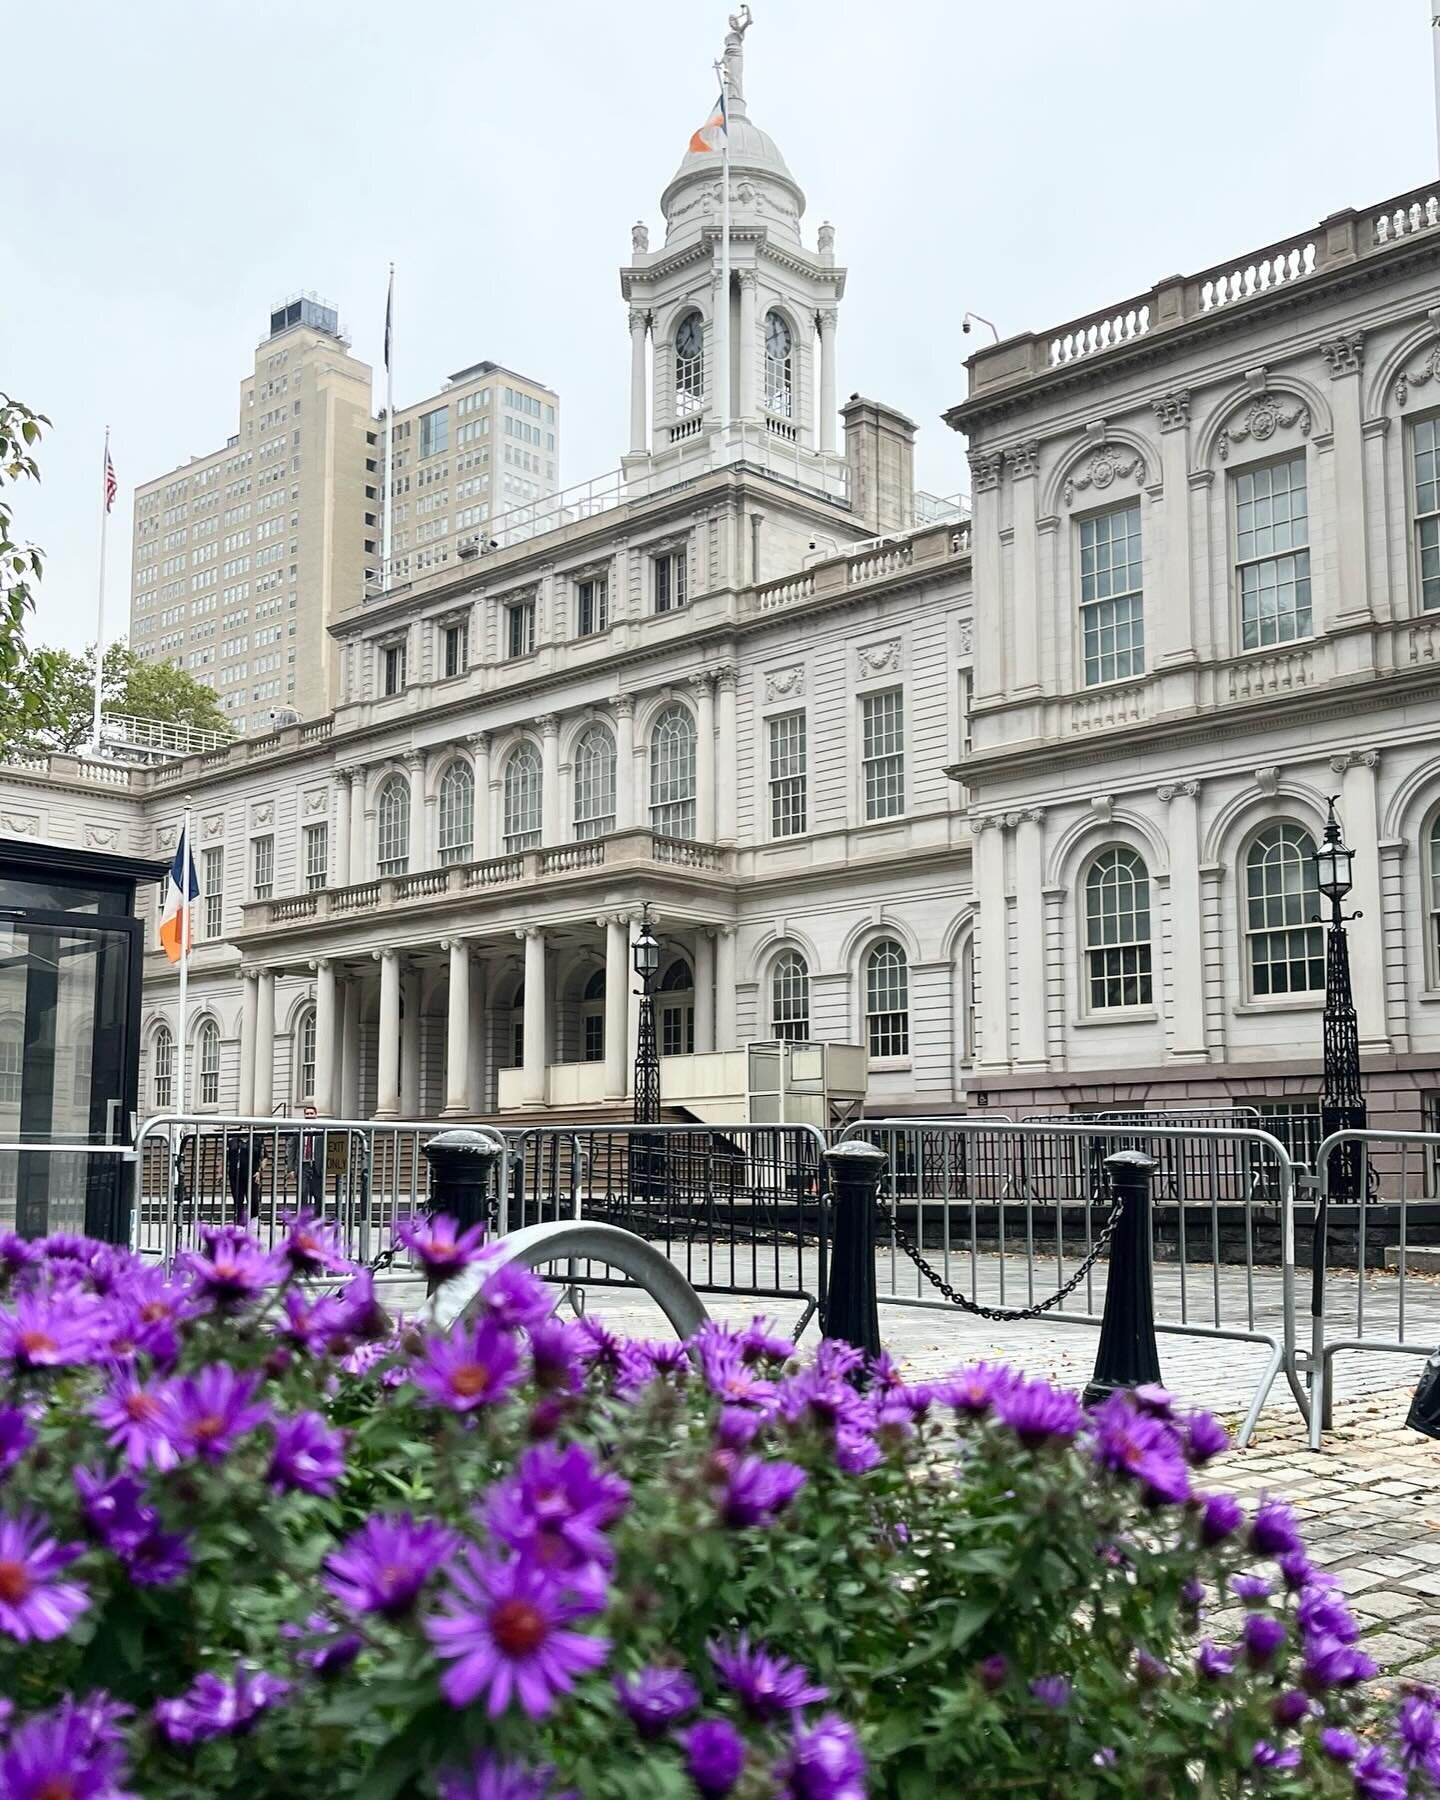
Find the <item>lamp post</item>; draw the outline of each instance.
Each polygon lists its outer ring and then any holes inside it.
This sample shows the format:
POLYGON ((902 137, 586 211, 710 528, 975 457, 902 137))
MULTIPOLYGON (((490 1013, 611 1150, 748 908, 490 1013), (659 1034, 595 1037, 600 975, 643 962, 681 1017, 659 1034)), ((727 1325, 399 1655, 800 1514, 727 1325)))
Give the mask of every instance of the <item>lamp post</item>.
MULTIPOLYGON (((1321 1115, 1322 1138, 1340 1130, 1364 1130, 1368 1118, 1361 1086, 1358 1029, 1350 975, 1346 920, 1361 917, 1358 912, 1346 916, 1341 905, 1351 889, 1354 851, 1347 846, 1335 810, 1335 797, 1330 798, 1322 842, 1316 853, 1317 888, 1331 910, 1327 930, 1325 1003, 1323 1021, 1323 1085, 1321 1115)), ((1331 1197, 1352 1203, 1361 1198, 1359 1145, 1344 1145, 1332 1159, 1331 1197)))
POLYGON ((641 984, 638 995, 640 1001, 634 1079, 634 1121, 638 1124, 657 1124, 660 1118, 660 1083, 653 994, 653 985, 660 961, 660 948, 650 921, 649 902, 643 906, 641 931, 633 947, 633 960, 635 972, 641 984))

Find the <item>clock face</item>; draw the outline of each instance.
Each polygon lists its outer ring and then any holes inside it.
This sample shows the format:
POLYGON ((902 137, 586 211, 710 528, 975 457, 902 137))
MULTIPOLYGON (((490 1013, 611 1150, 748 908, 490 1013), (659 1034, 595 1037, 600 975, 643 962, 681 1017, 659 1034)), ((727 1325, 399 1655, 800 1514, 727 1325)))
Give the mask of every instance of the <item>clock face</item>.
POLYGON ((782 360, 789 355, 791 346, 789 330, 784 321, 776 314, 772 313, 767 320, 766 334, 768 354, 776 360, 782 360))
POLYGON ((692 313, 683 320, 677 333, 676 346, 678 356, 686 360, 697 358, 701 355, 702 343, 702 324, 699 315, 692 313))

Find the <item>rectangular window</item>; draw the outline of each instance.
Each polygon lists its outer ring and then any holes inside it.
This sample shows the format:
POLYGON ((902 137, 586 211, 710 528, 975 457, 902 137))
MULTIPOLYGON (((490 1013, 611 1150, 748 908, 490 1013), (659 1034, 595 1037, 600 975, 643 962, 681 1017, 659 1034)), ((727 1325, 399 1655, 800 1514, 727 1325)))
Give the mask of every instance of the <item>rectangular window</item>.
POLYGON ((608 629, 609 620, 608 597, 608 578, 601 576, 578 581, 576 588, 576 602, 577 608, 576 635, 583 637, 603 632, 608 629))
POLYGON ((328 825, 324 822, 307 826, 304 830, 304 857, 305 883, 307 891, 315 891, 325 888, 328 880, 328 825))
POLYGON ((252 839, 252 896, 256 901, 270 898, 273 890, 274 872, 274 840, 272 834, 252 839))
POLYGON ((449 407, 442 407, 421 416, 419 421, 420 431, 419 456, 424 458, 446 451, 449 445, 449 407))
POLYGON ((1237 571, 1240 596, 1243 648, 1254 649, 1309 636, 1312 628, 1305 459, 1302 455, 1286 461, 1237 474, 1234 479, 1237 571))
POLYGON ((1440 608, 1440 417, 1419 421, 1414 427, 1412 440, 1414 463, 1416 532, 1421 607, 1426 610, 1440 608))
POLYGON ((223 938, 224 922, 223 891, 224 873, 224 849, 218 847, 205 849, 202 855, 204 904, 204 936, 206 940, 215 941, 223 938))
POLYGON ((973 702, 973 670, 962 670, 959 675, 958 708, 960 735, 960 755, 965 756, 971 755, 973 748, 972 718, 973 702))
POLYGON ((1144 644, 1140 508, 1138 503, 1082 521, 1080 528, 1081 568, 1081 611, 1086 686, 1132 678, 1144 673, 1144 644))
MULTIPOLYGON (((18 1107, 21 1101, 23 1058, 23 1046, 19 1036, 12 1036, 8 1033, 0 1038, 0 1104, 18 1107)), ((165 1103, 169 1104, 168 1090, 165 1103)))
POLYGON ((769 781, 772 836, 778 838, 801 834, 807 830, 807 761, 806 716, 802 711, 769 720, 769 781))
POLYGON ((406 684, 407 662, 406 647, 404 643, 384 647, 382 655, 382 687, 384 696, 393 696, 404 690, 406 684))
POLYGON ((685 607, 687 597, 687 558, 684 550, 658 556, 653 559, 654 609, 656 613, 664 613, 685 607))
POLYGON ((876 820, 899 816, 904 810, 903 694, 899 688, 865 696, 862 701, 864 794, 866 820, 876 820))
POLYGON ((443 636, 443 673, 448 678, 465 673, 468 667, 468 624, 463 621, 445 628, 443 636))
POLYGON ((534 652, 536 645, 536 604, 532 599, 510 604, 505 608, 507 656, 512 659, 525 656, 534 652))
POLYGON ((594 1013, 585 1015, 583 1022, 584 1031, 583 1060, 588 1063, 597 1063, 604 1060, 604 1034, 605 1022, 603 1014, 594 1013))
POLYGON ((666 1057, 695 1054, 694 1006, 672 1003, 661 1006, 660 1037, 660 1054, 666 1057))

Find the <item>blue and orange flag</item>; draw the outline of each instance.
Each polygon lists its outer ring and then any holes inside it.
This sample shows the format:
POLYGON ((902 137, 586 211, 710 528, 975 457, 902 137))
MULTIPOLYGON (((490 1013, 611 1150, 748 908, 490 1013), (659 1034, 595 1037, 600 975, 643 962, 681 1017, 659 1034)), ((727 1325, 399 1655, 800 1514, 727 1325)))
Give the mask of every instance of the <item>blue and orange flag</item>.
POLYGON ((200 893, 200 885, 189 841, 188 829, 182 829, 174 860, 166 882, 166 890, 159 927, 160 942, 171 962, 180 961, 183 952, 187 954, 193 942, 192 908, 200 893))
POLYGON ((690 152, 713 153, 728 136, 728 116, 725 95, 723 87, 713 112, 704 125, 692 135, 689 145, 690 152))

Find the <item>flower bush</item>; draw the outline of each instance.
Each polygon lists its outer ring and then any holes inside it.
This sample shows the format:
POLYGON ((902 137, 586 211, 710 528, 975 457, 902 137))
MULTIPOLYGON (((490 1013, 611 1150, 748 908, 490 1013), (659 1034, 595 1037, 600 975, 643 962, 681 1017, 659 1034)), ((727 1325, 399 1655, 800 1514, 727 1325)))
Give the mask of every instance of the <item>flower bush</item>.
MULTIPOLYGON (((470 1316, 447 1335, 385 1317, 369 1274, 346 1266, 324 1225, 302 1219, 274 1251, 219 1229, 170 1276, 120 1250, 70 1236, 0 1242, 0 1800, 123 1800, 123 1796, 438 1796, 442 1800, 856 1799, 860 1795, 1353 1795, 1372 1800, 1440 1791, 1440 1719, 1420 1691, 1383 1716, 1363 1686, 1374 1673, 1339 1591, 1309 1565, 1288 1508, 1270 1499, 1249 1516, 1205 1480, 1226 1439, 1213 1420, 1147 1388, 1086 1413, 1073 1396, 997 1366, 918 1386, 830 1341, 805 1358, 765 1329, 707 1328, 691 1346, 623 1341, 592 1320, 564 1323, 539 1279, 496 1258, 470 1316), (1224 1639, 1205 1623, 1219 1608, 1243 1614, 1224 1639)), ((406 1231, 413 1255, 440 1280, 491 1254, 443 1218, 406 1231)))

